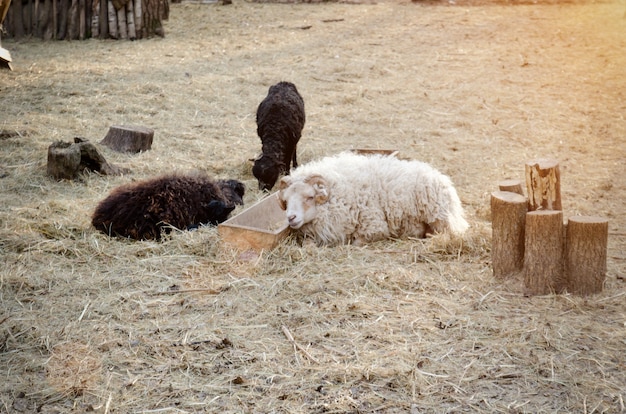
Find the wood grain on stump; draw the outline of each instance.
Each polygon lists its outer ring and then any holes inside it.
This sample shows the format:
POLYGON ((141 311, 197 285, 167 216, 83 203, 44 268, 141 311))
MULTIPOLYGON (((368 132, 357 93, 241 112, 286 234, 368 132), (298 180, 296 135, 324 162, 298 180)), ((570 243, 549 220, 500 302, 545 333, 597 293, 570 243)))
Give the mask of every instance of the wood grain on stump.
POLYGON ((540 159, 527 162, 525 166, 525 170, 527 190, 529 205, 529 211, 542 210, 561 210, 560 173, 559 165, 557 160, 549 159, 540 159))
POLYGON ((566 231, 565 264, 565 271, 567 278, 567 288, 569 292, 581 295, 588 295, 601 292, 605 280, 607 268, 608 220, 600 217, 586 216, 574 216, 569 219, 566 231))
POLYGON ((563 267, 564 234, 563 215, 561 211, 547 210, 540 210, 527 213, 526 217, 525 236, 524 283, 529 295, 541 295, 553 293, 560 293, 566 286, 563 276, 564 266, 563 267))
POLYGON ((496 191, 491 194, 492 240, 492 261, 493 273, 495 277, 502 278, 516 273, 522 270, 524 260, 525 226, 527 207, 527 199, 523 196, 516 193, 505 191, 496 191))
POLYGON ((58 180, 67 179, 73 179, 77 175, 81 161, 81 152, 79 147, 67 142, 58 141, 48 146, 47 167, 47 174, 58 180))
POLYGON ((512 192, 517 194, 524 195, 522 185, 522 181, 518 180, 514 180, 510 179, 511 180, 503 180, 498 182, 498 186, 500 191, 505 191, 512 192))
POLYGON ((154 130, 145 127, 137 126, 111 126, 107 134, 100 143, 107 146, 112 149, 119 152, 124 152, 137 153, 151 149, 154 135, 154 130))

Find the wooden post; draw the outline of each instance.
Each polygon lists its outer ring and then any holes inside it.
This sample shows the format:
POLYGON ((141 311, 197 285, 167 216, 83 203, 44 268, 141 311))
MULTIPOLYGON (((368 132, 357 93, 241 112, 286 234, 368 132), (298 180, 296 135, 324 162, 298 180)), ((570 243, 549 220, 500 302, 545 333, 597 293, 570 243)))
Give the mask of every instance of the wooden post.
POLYGON ((529 202, 529 211, 542 210, 561 210, 560 173, 558 161, 551 159, 539 159, 527 162, 525 166, 526 180, 527 190, 529 202))
POLYGON ((49 20, 50 20, 51 0, 41 0, 39 3, 39 10, 37 16, 37 37, 45 40, 49 40, 52 38, 50 30, 49 20))
POLYGON ((99 39, 107 39, 109 30, 108 23, 108 0, 99 0, 99 39))
POLYGON ((108 25, 109 29, 108 34, 110 38, 116 39, 118 38, 117 15, 117 13, 113 4, 111 0, 106 0, 107 5, 108 9, 108 25))
POLYGON ((607 265, 608 219, 590 216, 574 216, 569 219, 566 232, 565 263, 565 273, 567 277, 567 287, 569 292, 581 295, 588 295, 601 292, 606 275, 607 265))
POLYGON ((526 217, 525 236, 524 283, 528 293, 532 295, 540 295, 554 293, 559 293, 564 289, 566 284, 563 277, 563 269, 564 234, 563 215, 561 211, 547 210, 539 210, 527 213, 526 217))
POLYGON ((61 40, 65 40, 67 36, 68 28, 69 25, 68 20, 69 6, 70 2, 67 0, 60 0, 59 5, 59 31, 57 37, 57 39, 61 40))
POLYGON ((91 38, 98 38, 100 29, 99 24, 99 11, 100 9, 99 0, 93 0, 91 3, 92 11, 90 23, 91 25, 91 38))
POLYGON ((68 11, 68 22, 67 39, 72 40, 78 39, 78 29, 79 31, 78 22, 78 10, 79 6, 78 4, 78 0, 71 0, 71 4, 68 11))
POLYGON ((12 12, 11 10, 11 15, 13 18, 14 35, 16 39, 23 37, 25 33, 25 25, 24 16, 23 3, 21 2, 14 1, 11 6, 12 12))
POLYGON ((58 20, 57 0, 52 0, 52 25, 53 29, 52 34, 52 38, 56 40, 57 39, 59 34, 58 29, 58 23, 57 18, 58 20))
POLYGON ((512 192, 524 196, 523 190, 522 187, 522 182, 519 180, 515 180, 512 179, 508 180, 503 180, 498 182, 499 190, 502 191, 512 192))
POLYGON ((134 40, 137 38, 135 29, 134 18, 133 0, 131 0, 126 4, 125 8, 127 25, 128 29, 128 37, 130 40, 134 40))
POLYGON ((126 13, 125 8, 123 5, 119 10, 118 8, 116 14, 117 12, 118 32, 119 36, 118 38, 123 40, 127 39, 127 30, 126 13))
POLYGON ((79 0, 78 5, 78 40, 84 40, 87 34, 86 29, 86 0, 79 0))
POLYGON ((524 261, 525 227, 526 216, 528 203, 525 197, 516 193, 505 191, 499 191, 491 193, 492 237, 492 265, 494 277, 503 278, 516 273, 522 270, 524 261))
POLYGON ((150 149, 153 141, 154 132, 152 129, 139 126, 111 126, 107 134, 101 143, 118 152, 130 152, 135 153, 150 149))
POLYGON ((34 36, 39 37, 38 23, 39 9, 39 0, 33 0, 34 2, 34 6, 33 10, 31 14, 31 21, 32 27, 31 34, 36 35, 34 36))
POLYGON ((134 0, 132 3, 134 7, 134 20, 135 30, 137 39, 141 39, 143 37, 142 34, 142 0, 134 0))

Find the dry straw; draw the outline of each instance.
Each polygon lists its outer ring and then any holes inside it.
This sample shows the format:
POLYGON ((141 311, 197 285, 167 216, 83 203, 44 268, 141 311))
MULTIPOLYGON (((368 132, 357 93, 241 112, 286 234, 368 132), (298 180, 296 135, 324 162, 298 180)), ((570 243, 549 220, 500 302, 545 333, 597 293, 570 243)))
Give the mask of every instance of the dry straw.
POLYGON ((610 3, 447 5, 401 2, 355 5, 331 3, 311 5, 237 3, 231 4, 173 4, 165 38, 134 42, 2 42, 15 58, 15 70, 0 75, 0 412, 196 413, 429 413, 462 412, 483 413, 624 412, 625 357, 624 210, 623 158, 626 127, 615 116, 623 112, 623 13, 610 3), (204 170, 216 176, 242 179, 247 186, 246 205, 261 199, 248 162, 260 150, 253 113, 271 83, 281 80, 294 81, 305 98, 308 116, 298 158, 301 162, 349 148, 398 148, 401 156, 425 160, 453 177, 473 227, 462 240, 442 235, 423 240, 389 240, 362 247, 319 248, 304 245, 293 235, 271 251, 244 255, 221 244, 215 227, 173 232, 161 242, 111 239, 90 227, 92 209, 114 186, 171 171, 204 170), (564 215, 596 214, 610 219, 608 275, 603 292, 585 299, 568 294, 524 297, 520 278, 495 280, 491 271, 488 196, 500 179, 522 178, 524 161, 548 155, 561 160, 564 215), (132 169, 130 174, 114 178, 88 174, 73 182, 49 180, 45 175, 45 153, 51 142, 80 136, 98 142, 113 124, 139 124, 155 129, 154 149, 133 156, 102 149, 108 161, 132 169))

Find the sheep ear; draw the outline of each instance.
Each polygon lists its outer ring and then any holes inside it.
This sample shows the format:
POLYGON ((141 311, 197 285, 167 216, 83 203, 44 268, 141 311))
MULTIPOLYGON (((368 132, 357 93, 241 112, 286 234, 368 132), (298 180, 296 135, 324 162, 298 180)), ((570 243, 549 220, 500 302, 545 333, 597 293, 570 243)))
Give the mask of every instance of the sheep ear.
POLYGON ((330 195, 329 192, 328 185, 326 181, 322 176, 318 175, 312 175, 305 180, 306 183, 312 186, 315 190, 316 194, 315 198, 316 204, 322 204, 328 201, 330 195))
POLYGON ((283 199, 282 195, 282 191, 280 191, 278 196, 277 198, 279 205, 282 210, 286 210, 287 206, 287 204, 285 200, 283 199))
POLYGON ((286 188, 291 184, 291 177, 287 176, 285 176, 280 180, 279 184, 279 188, 278 197, 277 197, 280 207, 282 210, 286 210, 287 206, 287 204, 283 198, 283 193, 286 188))
POLYGON ((290 186, 292 182, 292 180, 290 176, 285 176, 283 177, 282 177, 279 183, 279 190, 283 190, 290 186))

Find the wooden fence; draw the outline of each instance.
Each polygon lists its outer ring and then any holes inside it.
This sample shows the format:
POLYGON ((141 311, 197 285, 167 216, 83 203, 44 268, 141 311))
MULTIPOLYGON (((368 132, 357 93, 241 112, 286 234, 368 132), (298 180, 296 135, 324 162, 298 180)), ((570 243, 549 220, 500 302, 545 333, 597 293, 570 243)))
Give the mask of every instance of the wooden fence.
POLYGON ((162 21, 169 18, 169 0, 12 0, 3 25, 5 32, 5 38, 13 38, 34 37, 46 40, 82 40, 88 38, 102 38, 125 39, 134 40, 156 36, 164 36, 162 21))

